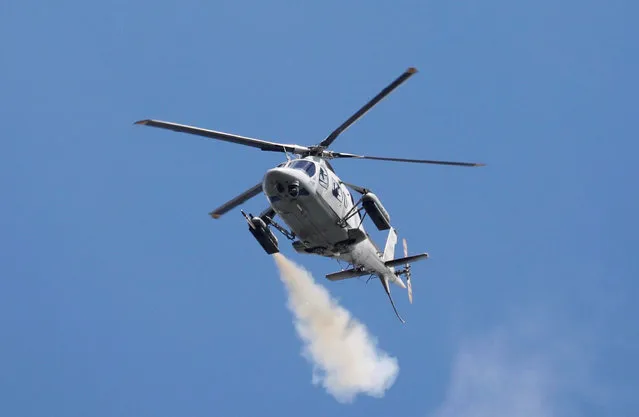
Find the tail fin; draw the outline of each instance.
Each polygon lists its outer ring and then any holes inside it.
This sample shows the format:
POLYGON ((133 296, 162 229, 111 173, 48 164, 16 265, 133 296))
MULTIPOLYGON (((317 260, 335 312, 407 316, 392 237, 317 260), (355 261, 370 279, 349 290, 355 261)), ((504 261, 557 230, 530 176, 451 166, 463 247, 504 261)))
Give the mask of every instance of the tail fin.
POLYGON ((394 259, 395 248, 397 241, 397 234, 394 228, 392 226, 389 231, 385 246, 384 252, 382 256, 383 261, 388 261, 394 259))

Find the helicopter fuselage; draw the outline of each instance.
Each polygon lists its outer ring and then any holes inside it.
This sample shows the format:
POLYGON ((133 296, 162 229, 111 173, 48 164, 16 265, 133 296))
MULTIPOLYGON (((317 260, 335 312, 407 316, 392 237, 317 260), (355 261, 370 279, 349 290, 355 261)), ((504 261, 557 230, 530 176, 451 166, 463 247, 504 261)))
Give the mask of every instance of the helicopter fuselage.
POLYGON ((349 190, 325 161, 321 158, 311 156, 301 159, 297 159, 267 171, 263 179, 262 188, 273 210, 289 227, 298 239, 292 245, 300 253, 315 254, 340 259, 353 265, 358 265, 373 274, 379 275, 404 288, 404 284, 391 267, 384 265, 383 254, 376 246, 364 229, 361 216, 354 206, 356 204, 349 190))

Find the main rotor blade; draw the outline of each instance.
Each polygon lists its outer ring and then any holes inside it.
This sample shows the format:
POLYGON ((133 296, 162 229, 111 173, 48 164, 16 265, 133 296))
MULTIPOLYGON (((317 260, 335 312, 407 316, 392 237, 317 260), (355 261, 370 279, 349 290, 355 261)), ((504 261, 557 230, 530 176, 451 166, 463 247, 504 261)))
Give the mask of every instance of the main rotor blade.
POLYGON ((415 163, 437 164, 442 165, 464 166, 469 167, 473 167, 486 166, 482 163, 456 162, 433 160, 411 159, 368 156, 357 155, 345 153, 336 152, 332 152, 328 155, 333 158, 345 158, 364 159, 386 161, 406 162, 415 163))
POLYGON ((368 193, 369 190, 364 187, 342 181, 341 181, 343 184, 359 193, 363 195, 364 194, 368 193))
POLYGON ((360 118, 374 106, 384 98, 391 92, 411 76, 418 71, 416 68, 410 67, 402 75, 397 78, 360 109, 341 125, 322 141, 319 145, 325 147, 329 146, 336 138, 356 121, 360 118))
POLYGON ((185 133, 202 136, 223 141, 254 147, 266 151, 301 153, 308 151, 308 147, 267 141, 216 131, 180 124, 157 120, 147 119, 135 122, 135 124, 144 125, 185 133))
POLYGON ((262 182, 260 182, 254 186, 211 212, 209 214, 215 219, 219 218, 222 215, 239 205, 262 192, 262 182))

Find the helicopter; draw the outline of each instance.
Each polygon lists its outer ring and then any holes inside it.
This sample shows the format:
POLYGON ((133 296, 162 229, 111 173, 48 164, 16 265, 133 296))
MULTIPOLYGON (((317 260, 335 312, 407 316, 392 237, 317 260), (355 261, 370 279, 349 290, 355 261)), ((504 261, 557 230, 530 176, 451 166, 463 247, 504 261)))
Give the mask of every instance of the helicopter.
POLYGON ((407 239, 403 239, 404 257, 398 258, 394 256, 397 239, 397 230, 390 223, 390 216, 377 195, 368 188, 343 181, 336 173, 328 160, 337 159, 359 159, 472 167, 484 166, 484 163, 460 162, 368 156, 334 151, 328 148, 342 133, 400 85, 417 72, 416 68, 410 67, 388 85, 319 143, 315 145, 307 146, 274 142, 165 121, 150 119, 140 120, 134 123, 244 145, 265 151, 285 153, 287 160, 268 170, 258 183, 209 213, 212 218, 216 219, 261 193, 267 197, 268 205, 258 216, 240 210, 248 225, 248 229, 267 254, 279 253, 279 241, 271 229, 275 229, 292 242, 295 251, 302 254, 312 254, 348 262, 348 269, 325 275, 328 280, 336 281, 368 275, 379 279, 399 320, 404 323, 391 296, 390 283, 407 290, 409 302, 412 303, 411 263, 425 259, 429 256, 426 252, 408 256, 407 239), (379 231, 388 231, 384 251, 380 250, 363 226, 363 221, 367 214, 379 231), (275 220, 276 215, 282 219, 288 229, 275 220), (356 202, 351 190, 359 195, 356 202))

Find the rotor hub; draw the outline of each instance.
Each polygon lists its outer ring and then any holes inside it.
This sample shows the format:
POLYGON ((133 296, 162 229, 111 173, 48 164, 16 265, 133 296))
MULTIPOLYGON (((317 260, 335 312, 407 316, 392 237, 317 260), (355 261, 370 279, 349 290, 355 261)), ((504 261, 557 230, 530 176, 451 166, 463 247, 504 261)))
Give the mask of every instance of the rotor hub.
POLYGON ((308 147, 308 151, 304 153, 304 156, 316 156, 320 157, 324 156, 325 152, 325 147, 318 145, 314 146, 312 146, 308 147))

